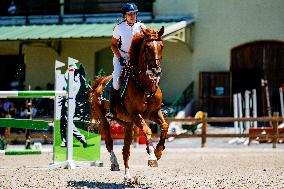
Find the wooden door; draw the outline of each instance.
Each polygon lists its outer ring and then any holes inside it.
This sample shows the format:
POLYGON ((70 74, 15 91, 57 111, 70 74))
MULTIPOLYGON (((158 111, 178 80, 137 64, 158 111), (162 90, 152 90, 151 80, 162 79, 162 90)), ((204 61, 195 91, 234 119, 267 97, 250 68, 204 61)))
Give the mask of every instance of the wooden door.
POLYGON ((242 93, 246 90, 257 89, 258 107, 258 111, 259 115, 262 115, 261 90, 261 78, 267 78, 268 82, 269 91, 272 111, 280 111, 279 98, 279 88, 284 81, 284 42, 272 41, 259 41, 255 42, 249 43, 233 48, 231 52, 231 61, 232 83, 232 87, 233 93, 241 92, 242 93))

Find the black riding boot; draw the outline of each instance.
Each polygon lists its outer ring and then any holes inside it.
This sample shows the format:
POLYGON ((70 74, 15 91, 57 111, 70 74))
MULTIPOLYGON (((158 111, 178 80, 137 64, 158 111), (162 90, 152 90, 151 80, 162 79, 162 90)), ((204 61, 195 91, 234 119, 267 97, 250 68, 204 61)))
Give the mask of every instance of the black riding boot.
POLYGON ((106 115, 106 117, 113 119, 115 116, 116 118, 116 114, 115 107, 116 107, 119 96, 117 95, 119 95, 119 91, 115 89, 112 87, 110 94, 110 102, 109 111, 106 115))

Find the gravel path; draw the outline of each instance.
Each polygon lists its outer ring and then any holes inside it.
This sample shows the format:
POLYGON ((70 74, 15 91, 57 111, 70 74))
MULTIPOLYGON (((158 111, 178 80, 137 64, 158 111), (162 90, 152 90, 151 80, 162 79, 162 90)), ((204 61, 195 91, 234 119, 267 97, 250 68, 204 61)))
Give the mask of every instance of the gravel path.
POLYGON ((161 160, 159 160, 159 167, 155 168, 147 167, 147 156, 145 146, 140 145, 138 148, 131 148, 130 166, 132 176, 138 177, 141 181, 142 185, 123 185, 124 170, 121 152, 122 145, 115 145, 114 149, 117 155, 121 167, 121 171, 115 172, 110 172, 110 166, 109 157, 104 146, 101 149, 101 159, 104 163, 104 167, 93 167, 77 168, 73 170, 59 169, 49 169, 48 166, 52 161, 52 154, 33 155, 11 156, 0 155, 0 188, 96 188, 102 189, 109 188, 115 189, 118 188, 187 188, 222 188, 226 189, 237 188, 284 188, 284 151, 283 144, 279 144, 276 149, 272 149, 270 144, 252 145, 248 147, 243 145, 229 145, 223 142, 230 139, 220 139, 208 142, 207 148, 200 148, 200 139, 178 139, 168 143, 161 160))

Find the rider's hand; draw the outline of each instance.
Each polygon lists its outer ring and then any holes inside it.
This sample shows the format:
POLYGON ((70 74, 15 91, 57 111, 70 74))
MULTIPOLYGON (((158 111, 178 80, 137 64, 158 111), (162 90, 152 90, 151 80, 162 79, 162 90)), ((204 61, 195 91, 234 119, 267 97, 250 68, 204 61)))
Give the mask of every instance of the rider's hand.
POLYGON ((118 59, 121 66, 126 66, 127 64, 127 62, 125 58, 123 57, 122 57, 118 58, 118 59))

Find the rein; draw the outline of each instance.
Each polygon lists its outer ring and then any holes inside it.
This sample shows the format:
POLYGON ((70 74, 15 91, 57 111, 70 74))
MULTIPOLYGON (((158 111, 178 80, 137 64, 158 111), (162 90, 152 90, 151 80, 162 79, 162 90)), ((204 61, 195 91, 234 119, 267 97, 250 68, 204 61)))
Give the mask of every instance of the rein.
MULTIPOLYGON (((129 66, 127 67, 126 68, 126 77, 129 76, 133 78, 136 83, 142 90, 146 97, 147 98, 149 98, 153 96, 156 92, 158 88, 157 84, 156 86, 156 90, 152 93, 148 92, 146 87, 145 86, 141 84, 140 80, 137 78, 137 74, 134 73, 138 73, 134 71, 134 67, 133 66, 129 66)), ((141 74, 141 70, 140 72, 139 70, 138 75, 141 74)))

